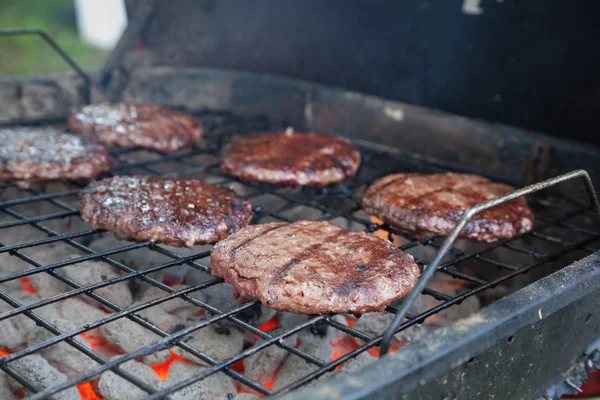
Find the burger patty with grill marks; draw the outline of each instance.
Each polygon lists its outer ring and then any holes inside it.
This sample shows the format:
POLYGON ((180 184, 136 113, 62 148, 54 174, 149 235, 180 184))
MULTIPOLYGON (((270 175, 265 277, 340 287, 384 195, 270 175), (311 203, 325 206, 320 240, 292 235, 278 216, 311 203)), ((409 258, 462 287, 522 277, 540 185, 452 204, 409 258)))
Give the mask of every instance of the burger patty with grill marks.
MULTIPOLYGON (((463 214, 470 208, 478 204, 514 191, 511 186, 492 182, 481 176, 466 174, 446 173, 448 174, 394 174, 386 176, 374 182, 365 193, 362 204, 366 212, 379 218, 386 223, 399 229, 411 233, 417 237, 432 235, 448 235, 463 214)), ((459 237, 489 242, 504 238, 508 238, 530 230, 533 224, 533 215, 524 197, 517 199, 482 212, 472 218, 461 233, 459 237)))
POLYGON ((404 253, 387 241, 363 232, 350 232, 328 222, 300 221, 292 223, 272 223, 249 226, 215 245, 211 252, 211 273, 233 285, 239 296, 246 299, 258 299, 264 304, 276 310, 305 314, 328 313, 347 313, 360 314, 372 311, 380 311, 390 302, 406 295, 415 285, 420 272, 412 256, 404 253))
POLYGON ((3 182, 15 180, 17 185, 22 188, 28 188, 31 183, 64 180, 91 179, 106 171, 110 170, 111 162, 108 154, 104 147, 80 136, 69 134, 59 129, 51 128, 24 128, 0 129, 0 181, 3 182))
POLYGON ((289 128, 285 132, 269 133, 234 138, 228 145, 224 147, 221 159, 221 170, 226 173, 248 182, 262 182, 272 184, 303 186, 323 186, 343 181, 354 176, 360 164, 360 152, 348 139, 315 133, 298 133, 289 128))
POLYGON ((174 246, 185 246, 192 248, 194 244, 214 243, 248 225, 252 216, 252 207, 250 201, 239 198, 232 189, 205 183, 198 180, 172 179, 154 176, 119 176, 98 182, 89 186, 82 196, 80 209, 82 219, 91 224, 97 229, 104 229, 114 233, 117 239, 158 242, 174 246))
POLYGON ((153 105, 143 104, 117 104, 101 103, 103 104, 88 105, 71 113, 68 118, 69 128, 73 131, 108 146, 119 146, 125 148, 131 148, 138 147, 165 152, 170 152, 195 143, 201 138, 203 133, 201 124, 191 116, 181 112, 153 105))

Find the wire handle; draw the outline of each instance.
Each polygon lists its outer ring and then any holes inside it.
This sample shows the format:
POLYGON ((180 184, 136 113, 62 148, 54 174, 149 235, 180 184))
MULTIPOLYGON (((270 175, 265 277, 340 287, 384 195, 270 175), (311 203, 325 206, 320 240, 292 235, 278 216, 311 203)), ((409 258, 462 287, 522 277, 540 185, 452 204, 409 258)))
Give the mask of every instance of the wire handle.
POLYGON ((393 320, 383 334, 380 346, 380 358, 388 354, 391 340, 403 319, 419 294, 423 291, 444 257, 465 226, 473 217, 481 212, 525 195, 533 193, 575 178, 580 178, 584 179, 586 187, 591 203, 595 208, 596 212, 600 213, 600 205, 593 184, 589 175, 585 170, 576 170, 569 173, 527 186, 510 193, 476 205, 465 212, 445 240, 433 260, 425 269, 414 288, 404 300, 393 320))
POLYGON ((47 33, 41 30, 35 29, 9 28, 7 29, 0 29, 0 36, 14 36, 35 35, 39 36, 64 60, 84 81, 84 87, 82 96, 85 104, 91 104, 91 93, 92 81, 90 77, 47 33))

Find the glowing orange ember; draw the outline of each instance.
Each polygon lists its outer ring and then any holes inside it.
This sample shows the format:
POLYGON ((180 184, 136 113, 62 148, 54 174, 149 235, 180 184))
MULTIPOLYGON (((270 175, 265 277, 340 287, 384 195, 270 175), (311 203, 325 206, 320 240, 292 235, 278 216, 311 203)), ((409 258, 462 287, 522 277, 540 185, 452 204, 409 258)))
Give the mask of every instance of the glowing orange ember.
MULTIPOLYGON (((329 343, 332 346, 331 359, 333 361, 338 359, 349 352, 359 347, 360 347, 352 337, 345 335, 329 343)), ((335 367, 338 369, 341 369, 341 364, 335 367)))
POLYGON ((32 286, 30 281, 28 277, 23 277, 19 279, 19 281, 22 286, 22 290, 23 290, 28 293, 32 294, 36 294, 38 293, 36 289, 32 286))
POLYGON ((89 332, 85 332, 78 335, 83 339, 90 345, 92 349, 103 347, 109 347, 113 348, 114 346, 103 337, 102 335, 94 333, 89 332))
MULTIPOLYGON (((389 232, 383 229, 379 229, 373 232, 374 235, 383 239, 387 239, 389 234, 389 232)), ((383 221, 371 215, 370 220, 371 222, 380 225, 384 224, 383 223, 383 221)))
POLYGON ((233 370, 241 374, 244 374, 245 369, 244 365, 243 360, 238 360, 238 361, 234 363, 229 367, 233 370))
POLYGON ((0 349, 0 357, 6 356, 6 355, 10 354, 10 352, 4 349, 0 349))
MULTIPOLYGON (((392 354, 394 353, 405 345, 407 343, 391 343, 389 349, 388 354, 392 354)), ((379 345, 375 347, 369 348, 367 351, 370 355, 376 358, 378 358, 380 354, 380 350, 379 345)))
MULTIPOLYGON (((272 319, 257 328, 258 329, 263 332, 266 332, 278 327, 279 326, 279 322, 278 317, 276 314, 272 319)), ((254 336, 257 340, 259 337, 258 335, 254 335, 254 336)))
POLYGON ((169 359, 163 363, 151 365, 151 367, 154 371, 159 379, 162 381, 166 380, 168 377, 168 372, 170 367, 172 363, 179 360, 189 362, 185 357, 180 356, 169 350, 171 355, 169 359))
POLYGON ((103 398, 97 395, 94 391, 91 383, 90 382, 86 382, 77 386, 81 399, 82 400, 103 400, 103 398))

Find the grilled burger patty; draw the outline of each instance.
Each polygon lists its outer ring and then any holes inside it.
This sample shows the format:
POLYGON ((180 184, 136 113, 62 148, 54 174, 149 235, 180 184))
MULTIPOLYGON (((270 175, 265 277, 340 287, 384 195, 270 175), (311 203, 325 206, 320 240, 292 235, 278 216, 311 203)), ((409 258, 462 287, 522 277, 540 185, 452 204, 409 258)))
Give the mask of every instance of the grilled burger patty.
POLYGON ((79 136, 70 134, 55 128, 24 128, 0 129, 0 181, 10 181, 15 180, 18 187, 27 188, 33 182, 64 180, 91 179, 103 172, 110 170, 111 161, 108 154, 104 147, 79 136))
MULTIPOLYGON (((481 176, 466 174, 446 173, 448 174, 392 174, 375 181, 367 190, 361 204, 366 212, 379 218, 390 225, 418 236, 435 235, 448 235, 465 211, 479 203, 495 198, 515 190, 507 185, 492 182, 481 176)), ((508 238, 531 229, 533 222, 533 214, 524 198, 519 198, 511 202, 505 203, 476 215, 466 226, 459 237, 489 242, 502 238, 508 238)))
POLYGON ((354 176, 360 164, 360 152, 348 139, 315 133, 298 133, 289 128, 285 132, 269 133, 235 138, 223 150, 221 161, 221 170, 226 173, 248 182, 261 182, 275 184, 309 186, 322 186, 343 181, 354 176))
POLYGON ((101 103, 103 104, 88 105, 70 114, 68 118, 68 125, 71 130, 108 146, 119 146, 125 148, 140 147, 165 152, 170 152, 191 144, 199 140, 202 135, 202 128, 199 122, 187 114, 153 105, 143 104, 117 104, 101 103))
POLYGON ((153 176, 118 176, 92 184, 85 191, 81 200, 81 218, 96 228, 113 232, 118 239, 158 242, 174 246, 185 246, 192 248, 194 244, 214 243, 248 225, 252 216, 252 207, 249 201, 241 199, 231 189, 204 183, 198 180, 170 179, 153 176))
POLYGON ((300 221, 292 223, 272 223, 250 226, 232 235, 214 246, 211 253, 211 273, 231 284, 242 298, 250 299, 256 298, 266 305, 276 310, 304 314, 327 313, 349 313, 360 314, 384 309, 385 305, 407 294, 415 284, 420 272, 412 256, 404 253, 387 241, 363 232, 350 232, 327 222, 300 221))

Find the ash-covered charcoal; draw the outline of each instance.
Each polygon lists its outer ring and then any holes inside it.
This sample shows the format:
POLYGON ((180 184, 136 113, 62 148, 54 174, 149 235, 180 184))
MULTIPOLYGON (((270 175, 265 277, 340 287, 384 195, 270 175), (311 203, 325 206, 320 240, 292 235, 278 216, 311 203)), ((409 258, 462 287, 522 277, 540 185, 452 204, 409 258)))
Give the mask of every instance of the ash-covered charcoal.
MULTIPOLYGON (((202 309, 179 297, 175 298, 152 307, 155 308, 159 308, 168 313, 174 313, 181 316, 187 314, 191 315, 202 309)), ((140 296, 136 299, 136 303, 144 303, 165 297, 172 294, 162 289, 154 286, 151 286, 142 292, 140 296)), ((188 285, 179 284, 171 286, 171 288, 180 291, 190 288, 188 285)))
MULTIPOLYGON (((172 400, 214 400, 223 397, 227 398, 229 394, 235 395, 237 391, 233 380, 222 372, 217 372, 191 385, 185 387, 180 390, 170 394, 172 400)), ((161 382, 160 389, 167 388, 176 383, 202 373, 205 368, 185 361, 176 361, 171 365, 167 380, 161 382)))
POLYGON ((108 316, 107 313, 97 307, 77 298, 70 298, 60 303, 60 313, 63 318, 70 321, 72 323, 78 328, 86 324, 92 323, 108 316))
MULTIPOLYGON (((193 347, 203 353, 218 361, 224 361, 234 356, 243 350, 244 344, 244 335, 231 326, 218 326, 210 325, 192 333, 184 337, 181 341, 193 347)), ((208 366, 207 362, 176 346, 172 350, 177 354, 202 365, 208 366)), ((198 324, 201 320, 196 321, 198 324)))
POLYGON ((251 318, 248 319, 247 322, 253 325, 259 327, 265 324, 273 319, 277 313, 277 311, 261 304, 257 307, 253 307, 256 311, 251 318))
MULTIPOLYGON (((135 314, 141 317, 155 325, 161 329, 167 330, 174 325, 178 324, 182 320, 175 315, 167 313, 162 309, 155 306, 153 307, 147 308, 136 312, 135 314)), ((134 303, 134 307, 135 306, 141 303, 134 303)))
MULTIPOLYGON (((328 342, 332 342, 343 336, 346 336, 346 333, 332 326, 325 321, 319 321, 308 328, 303 330, 298 333, 299 340, 303 342, 319 340, 323 340, 328 342)), ((348 319, 343 315, 334 315, 331 319, 345 326, 348 326, 348 319)))
MULTIPOLYGON (((113 260, 136 270, 143 269, 162 264, 173 260, 174 259, 157 251, 145 247, 143 248, 135 249, 109 255, 108 257, 113 260)), ((112 235, 103 234, 105 235, 95 237, 89 247, 98 252, 102 252, 121 248, 130 244, 117 239, 112 235)), ((148 275, 159 280, 162 276, 166 275, 179 281, 183 281, 182 277, 189 268, 185 266, 173 266, 166 270, 156 271, 148 275)), ((182 257, 188 257, 203 251, 202 246, 196 246, 192 249, 181 247, 175 247, 162 244, 159 246, 165 250, 179 255, 182 257)))
MULTIPOLYGON (((26 344, 26 337, 29 332, 37 327, 36 326, 35 322, 24 314, 19 314, 0 321, 0 348, 14 350, 26 344)), ((23 292, 21 293, 14 293, 12 297, 17 301, 24 305, 31 304, 36 297, 23 292)), ((14 307, 0 299, 0 312, 6 312, 14 309, 14 307)))
MULTIPOLYGON (((299 380, 305 376, 319 369, 317 365, 305 360, 299 356, 291 353, 278 372, 273 388, 275 392, 299 380)), ((315 357, 327 362, 331 359, 332 351, 331 345, 326 340, 319 340, 315 341, 304 342, 297 348, 300 350, 315 357)))
POLYGON ((223 312, 229 311, 240 306, 241 302, 233 297, 233 288, 231 285, 224 283, 220 283, 190 294, 190 295, 223 312))
POLYGON ((352 372, 361 368, 365 365, 376 361, 376 358, 372 356, 367 352, 363 352, 355 357, 348 360, 342 364, 342 370, 341 368, 342 373, 348 373, 352 372))
MULTIPOLYGON (((160 340, 160 336, 156 334, 136 323, 126 318, 122 318, 102 326, 100 329, 106 340, 124 351, 128 353, 150 345, 154 342, 160 340)), ((161 363, 170 358, 170 354, 168 350, 160 350, 143 357, 143 361, 147 364, 156 364, 161 363)))
MULTIPOLYGON (((105 400, 140 400, 146 398, 148 394, 136 385, 108 370, 102 374, 98 384, 98 389, 105 400)), ((154 388, 158 388, 160 382, 155 373, 150 367, 145 364, 133 360, 131 360, 119 365, 121 370, 130 374, 154 388)), ((110 360, 118 359, 118 356, 110 360)))
POLYGON ((261 398, 257 396, 249 393, 238 393, 236 394, 229 394, 222 396, 216 398, 216 400, 253 400, 261 398))
POLYGON ((13 379, 9 377, 3 372, 0 372, 0 399, 5 400, 18 400, 19 398, 13 391, 9 383, 10 382, 8 381, 13 379))
MULTIPOLYGON (((86 261, 84 262, 64 267, 63 271, 66 276, 83 286, 91 285, 121 276, 115 268, 108 264, 100 261, 86 261)), ((126 308, 130 306, 133 301, 133 297, 127 281, 123 281, 118 283, 114 283, 104 287, 93 290, 96 294, 104 298, 121 307, 126 308)), ((90 298, 90 302, 95 301, 90 298)))
MULTIPOLYGON (((387 312, 375 312, 362 315, 355 323, 353 328, 358 331, 374 337, 381 336, 393 320, 395 316, 394 314, 387 312)), ((418 340, 423 336, 435 328, 425 324, 416 324, 398 333, 393 336, 393 341, 399 344, 418 340)), ((362 340, 355 338, 358 342, 362 344, 362 340)))
POLYGON ((64 293, 72 289, 68 285, 56 278, 52 276, 45 272, 41 272, 29 276, 29 281, 31 285, 37 293, 41 298, 48 298, 60 294, 64 293))
MULTIPOLYGON (((56 386, 64 383, 68 380, 67 376, 62 373, 48 363, 49 362, 40 355, 34 354, 17 359, 9 364, 12 367, 34 385, 41 390, 56 386)), ((53 399, 58 400, 80 400, 79 392, 74 386, 53 395, 53 399)), ((24 389, 19 382, 13 379, 9 379, 9 384, 14 391, 20 391, 24 389)))
MULTIPOLYGON (((98 363, 93 360, 79 350, 64 341, 62 341, 40 350, 39 354, 56 367, 60 372, 64 373, 67 377, 72 378, 81 374, 89 371, 97 367, 98 363)), ((55 337, 55 335, 46 329, 33 329, 27 336, 27 343, 29 347, 55 337)), ((48 321, 65 334, 76 329, 75 325, 69 321, 64 319, 56 319, 48 321)), ((74 340, 87 348, 91 348, 85 341, 75 338, 74 340)))
POLYGON ((285 330, 289 330, 307 321, 310 317, 308 315, 283 312, 278 314, 279 326, 285 330))
MULTIPOLYGON (((244 359, 244 375, 253 380, 264 383, 264 381, 272 378, 285 360, 291 353, 287 350, 280 347, 275 344, 271 345, 255 354, 244 359)), ((295 347, 297 343, 297 335, 293 334, 282 341, 291 347, 295 347)), ((277 336, 284 332, 281 328, 276 328, 268 333, 272 336, 277 336)), ((260 338, 255 344, 258 345, 265 342, 260 338)))

